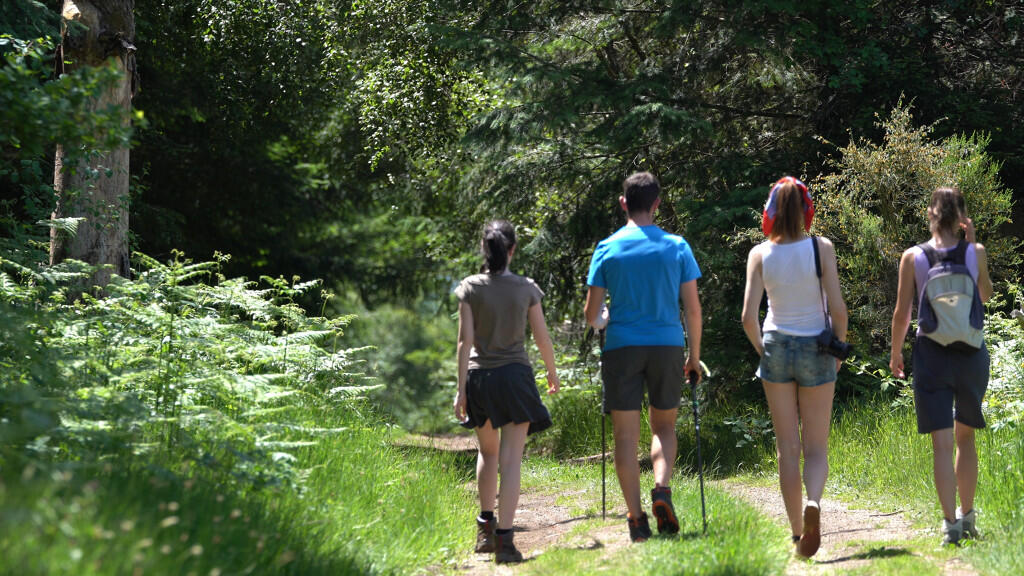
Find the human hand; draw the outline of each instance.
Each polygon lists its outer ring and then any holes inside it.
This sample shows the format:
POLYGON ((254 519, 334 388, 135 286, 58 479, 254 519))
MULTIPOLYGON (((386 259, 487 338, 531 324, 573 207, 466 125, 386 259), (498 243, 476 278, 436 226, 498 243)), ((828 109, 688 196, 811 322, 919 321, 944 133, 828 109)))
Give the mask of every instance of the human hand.
POLYGON ((837 373, 840 371, 843 361, 843 360, 836 358, 836 371, 837 373))
POLYGON ((453 403, 454 412, 456 420, 461 423, 466 421, 468 419, 467 412, 467 400, 465 392, 460 390, 459 390, 453 403))
POLYGON ((965 234, 965 241, 972 243, 976 243, 976 233, 972 219, 966 217, 961 220, 960 225, 961 229, 963 229, 965 234))
POLYGON ((550 395, 558 393, 560 390, 560 381, 556 371, 549 371, 547 374, 548 390, 548 394, 550 395))
POLYGON ((698 385, 702 381, 703 375, 703 369, 701 365, 699 357, 688 356, 685 365, 685 373, 688 380, 691 373, 697 373, 697 381, 698 385))
POLYGON ((890 358, 889 366, 894 376, 901 379, 905 379, 903 354, 900 352, 892 352, 890 358))
POLYGON ((598 315, 593 324, 594 329, 599 331, 604 329, 607 325, 609 321, 609 313, 606 304, 602 303, 601 309, 598 315))

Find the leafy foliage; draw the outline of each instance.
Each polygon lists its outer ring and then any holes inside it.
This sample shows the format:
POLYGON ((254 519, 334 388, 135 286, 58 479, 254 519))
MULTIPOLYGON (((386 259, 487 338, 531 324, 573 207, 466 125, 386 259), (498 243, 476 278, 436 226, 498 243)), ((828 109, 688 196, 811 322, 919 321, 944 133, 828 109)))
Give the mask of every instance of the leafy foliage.
POLYGON ((892 308, 896 299, 899 260, 903 250, 928 238, 927 206, 933 188, 944 185, 956 185, 963 193, 980 241, 986 246, 994 279, 1013 278, 1019 259, 1019 242, 997 233, 1008 220, 1012 205, 1011 193, 1002 184, 998 175, 999 166, 986 151, 989 140, 984 135, 960 136, 938 139, 931 137, 934 126, 914 126, 910 106, 896 106, 888 118, 878 123, 885 136, 881 143, 857 139, 840 149, 840 157, 832 157, 829 162, 833 172, 815 179, 817 215, 814 232, 830 237, 836 244, 844 293, 851 316, 852 336, 863 350, 885 345, 892 308))
POLYGON ((169 466, 255 486, 291 480, 289 450, 309 442, 292 442, 293 431, 276 415, 290 407, 327 405, 349 407, 367 392, 365 376, 354 370, 358 362, 353 349, 339 347, 337 341, 351 317, 311 318, 293 301, 320 283, 273 280, 265 288, 241 278, 227 279, 217 272, 223 260, 195 263, 179 258, 164 265, 140 254, 138 280, 117 279, 107 287, 108 296, 65 303, 64 283, 89 273, 89 266, 72 263, 39 273, 6 260, 0 279, 0 295, 5 317, 0 366, 4 417, 0 432, 0 458, 9 462, 62 462, 77 458, 92 462, 142 455, 144 463, 161 454, 177 456, 163 459, 169 466))

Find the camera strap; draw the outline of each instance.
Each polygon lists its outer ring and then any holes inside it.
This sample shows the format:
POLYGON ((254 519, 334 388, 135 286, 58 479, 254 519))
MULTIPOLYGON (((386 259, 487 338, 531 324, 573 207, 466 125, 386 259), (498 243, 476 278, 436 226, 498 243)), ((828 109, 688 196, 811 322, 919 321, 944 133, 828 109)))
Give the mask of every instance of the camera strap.
POLYGON ((831 321, 826 309, 824 297, 824 292, 822 282, 822 270, 820 261, 817 237, 812 235, 811 238, 816 272, 819 282, 819 295, 821 299, 823 313, 828 330, 832 331, 831 321))

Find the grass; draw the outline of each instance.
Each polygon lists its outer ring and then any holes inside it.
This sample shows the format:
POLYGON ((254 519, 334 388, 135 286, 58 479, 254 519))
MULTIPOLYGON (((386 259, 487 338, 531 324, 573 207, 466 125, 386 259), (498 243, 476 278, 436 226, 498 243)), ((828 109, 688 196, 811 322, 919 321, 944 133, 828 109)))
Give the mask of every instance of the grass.
MULTIPOLYGON (((706 535, 701 535, 700 495, 697 479, 677 473, 673 482, 673 498, 682 526, 682 533, 676 538, 656 537, 645 544, 606 549, 593 535, 612 529, 620 539, 627 535, 622 498, 613 468, 609 462, 607 484, 608 508, 607 520, 601 520, 601 464, 568 465, 546 458, 531 458, 524 463, 523 490, 536 491, 554 495, 556 503, 569 509, 569 513, 578 523, 561 544, 554 546, 523 565, 519 572, 523 574, 611 574, 632 573, 658 575, 687 574, 733 574, 746 575, 779 574, 783 572, 791 554, 786 531, 748 505, 715 488, 705 487, 709 529, 706 535)), ((647 494, 654 480, 649 472, 641 475, 642 489, 647 494)))
POLYGON ((5 561, 0 573, 37 574, 73 573, 78 574, 403 574, 451 561, 472 537, 471 518, 475 509, 469 492, 450 488, 464 484, 468 478, 465 468, 453 458, 390 446, 386 428, 357 420, 351 415, 323 412, 313 417, 322 426, 344 430, 299 453, 299 465, 308 476, 300 491, 284 488, 244 492, 181 475, 173 476, 154 466, 127 471, 110 464, 98 470, 43 470, 29 467, 16 476, 3 476, 0 482, 0 555, 5 561))
MULTIPOLYGON (((845 499, 888 510, 901 510, 933 536, 933 540, 922 544, 926 549, 935 548, 940 537, 937 528, 942 516, 932 478, 932 453, 930 437, 917 433, 913 409, 905 406, 892 407, 877 402, 849 405, 839 412, 834 422, 830 439, 830 477, 826 491, 845 499)), ((982 572, 996 574, 1024 573, 1024 429, 1004 427, 1000 429, 979 432, 977 439, 979 458, 979 482, 975 505, 979 512, 979 528, 983 538, 963 549, 962 554, 982 572)))

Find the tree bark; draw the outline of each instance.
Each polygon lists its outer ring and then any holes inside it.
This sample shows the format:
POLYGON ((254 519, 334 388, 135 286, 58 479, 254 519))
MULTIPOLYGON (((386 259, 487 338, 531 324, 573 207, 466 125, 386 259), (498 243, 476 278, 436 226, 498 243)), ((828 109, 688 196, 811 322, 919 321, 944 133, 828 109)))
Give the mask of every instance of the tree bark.
MULTIPOLYGON (((130 274, 128 244, 129 148, 119 148, 82 160, 72 159, 63 145, 57 144, 54 183, 57 199, 54 219, 71 217, 84 218, 75 235, 70 236, 56 228, 51 228, 50 263, 54 264, 69 258, 100 266, 89 284, 105 286, 113 273, 126 277, 130 274)), ((112 65, 122 72, 119 80, 104 89, 91 105, 93 110, 117 109, 125 126, 129 125, 135 73, 134 46, 134 0, 64 0, 62 14, 66 21, 80 23, 86 28, 66 25, 62 37, 63 60, 68 61, 66 71, 79 67, 112 65)))

